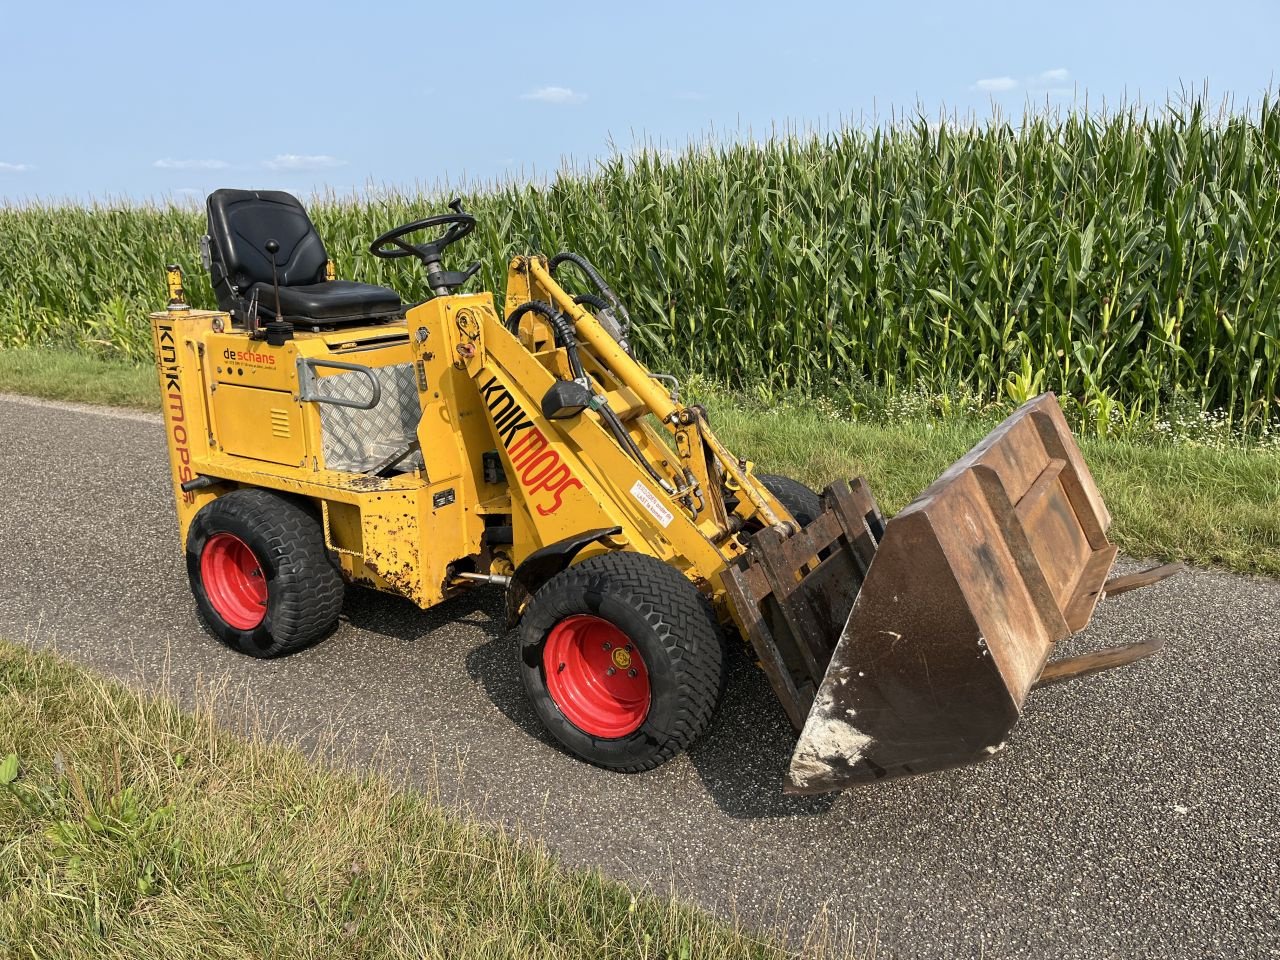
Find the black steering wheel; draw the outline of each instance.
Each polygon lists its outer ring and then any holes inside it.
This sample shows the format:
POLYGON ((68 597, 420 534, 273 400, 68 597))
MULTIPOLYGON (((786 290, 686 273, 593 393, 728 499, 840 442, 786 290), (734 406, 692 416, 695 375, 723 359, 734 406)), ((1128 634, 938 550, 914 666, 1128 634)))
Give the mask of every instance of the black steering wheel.
POLYGON ((465 213, 456 213, 432 216, 400 226, 384 233, 372 242, 369 248, 370 254, 383 259, 395 259, 411 256, 421 257, 433 248, 438 255, 444 248, 471 233, 474 229, 476 222, 474 217, 465 213), (401 239, 414 232, 446 225, 450 228, 435 240, 425 244, 412 244, 401 239))
POLYGON ((453 212, 425 218, 397 227, 380 235, 369 245, 369 252, 377 258, 392 260, 411 256, 418 258, 427 269, 429 285, 436 294, 446 294, 464 283, 479 270, 481 263, 477 261, 465 271, 444 271, 441 266, 441 253, 450 245, 470 234, 475 229, 476 219, 463 209, 461 199, 455 199, 449 205, 453 212), (436 239, 423 243, 413 244, 404 239, 407 235, 436 227, 447 227, 436 239))

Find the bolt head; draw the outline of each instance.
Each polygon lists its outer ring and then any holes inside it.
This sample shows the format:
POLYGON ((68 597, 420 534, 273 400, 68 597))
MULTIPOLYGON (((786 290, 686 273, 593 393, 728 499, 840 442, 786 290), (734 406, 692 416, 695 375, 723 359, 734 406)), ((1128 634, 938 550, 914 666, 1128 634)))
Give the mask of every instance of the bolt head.
POLYGON ((609 667, 607 670, 607 675, 612 676, 616 674, 616 669, 613 667, 609 667))
POLYGON ((631 668, 628 672, 628 677, 634 678, 638 675, 638 671, 635 668, 631 668))

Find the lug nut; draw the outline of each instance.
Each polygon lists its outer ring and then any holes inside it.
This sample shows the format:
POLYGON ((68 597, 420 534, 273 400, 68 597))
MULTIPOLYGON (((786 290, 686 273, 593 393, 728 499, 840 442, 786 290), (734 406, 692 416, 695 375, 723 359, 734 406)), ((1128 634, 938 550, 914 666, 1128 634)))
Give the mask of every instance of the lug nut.
POLYGON ((603 641, 603 649, 608 650, 612 648, 612 644, 608 641, 603 641))
POLYGON ((635 678, 638 674, 637 669, 633 668, 628 671, 628 677, 635 678))
POLYGON ((633 645, 629 643, 625 645, 625 650, 630 653, 633 649, 633 645))
POLYGON ((615 667, 609 667, 607 670, 607 676, 611 676, 615 675, 616 671, 615 667))

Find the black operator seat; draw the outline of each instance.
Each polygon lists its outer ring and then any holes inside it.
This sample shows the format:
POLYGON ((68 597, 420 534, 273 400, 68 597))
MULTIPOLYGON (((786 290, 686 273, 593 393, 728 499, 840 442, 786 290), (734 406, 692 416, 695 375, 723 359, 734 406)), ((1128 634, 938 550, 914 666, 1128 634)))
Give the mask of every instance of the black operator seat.
POLYGON ((282 320, 303 325, 331 325, 399 316, 404 309, 400 296, 389 288, 352 281, 325 279, 328 252, 302 204, 287 192, 219 189, 207 198, 209 265, 213 289, 220 308, 244 319, 253 296, 257 295, 259 314, 263 319, 276 319, 276 302, 273 284, 271 255, 265 249, 268 239, 280 244, 275 256, 282 320))

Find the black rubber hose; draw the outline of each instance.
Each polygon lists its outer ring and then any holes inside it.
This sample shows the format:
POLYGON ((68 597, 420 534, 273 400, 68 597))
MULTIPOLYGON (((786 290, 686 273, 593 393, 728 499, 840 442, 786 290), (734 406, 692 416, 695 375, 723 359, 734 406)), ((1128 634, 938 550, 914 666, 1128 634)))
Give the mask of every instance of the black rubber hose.
POLYGON ((524 303, 517 307, 506 320, 506 326, 513 335, 519 336, 519 321, 526 313, 534 312, 539 314, 554 324, 554 319, 560 315, 551 305, 542 301, 532 300, 524 303))
POLYGON ((617 296, 598 271, 585 257, 565 250, 551 258, 548 265, 549 272, 554 276, 556 267, 563 262, 570 262, 579 268, 594 284, 600 293, 618 313, 621 320, 624 333, 629 331, 631 320, 628 312, 617 296))
POLYGON ((566 349, 575 377, 586 380, 586 374, 580 359, 575 331, 571 322, 560 312, 544 301, 533 300, 525 303, 516 308, 506 320, 507 329, 518 337, 519 333, 519 321, 528 312, 537 313, 547 319, 555 333, 557 343, 566 349))
MULTIPOLYGON (((585 381, 588 379, 579 357, 577 341, 573 326, 563 314, 557 311, 549 303, 534 300, 526 302, 515 309, 507 319, 506 324, 511 333, 518 335, 519 321, 526 313, 533 312, 547 319, 556 333, 558 341, 566 350, 575 376, 585 381)), ((665 480, 648 462, 614 411, 606 405, 599 408, 598 412, 622 447, 638 462, 664 490, 665 480)))
POLYGON ((667 490, 667 482, 645 458, 643 454, 615 412, 605 404, 597 411, 608 426, 621 446, 631 455, 633 459, 645 469, 662 490, 667 490))
POLYGON ((574 303, 578 305, 586 305, 591 307, 597 311, 603 311, 609 309, 609 304, 601 298, 591 294, 583 294, 574 298, 574 303))

